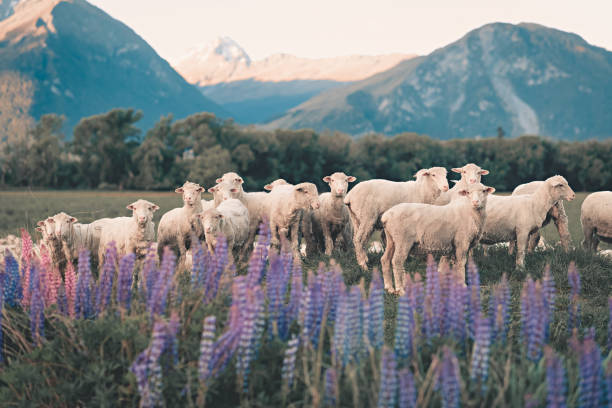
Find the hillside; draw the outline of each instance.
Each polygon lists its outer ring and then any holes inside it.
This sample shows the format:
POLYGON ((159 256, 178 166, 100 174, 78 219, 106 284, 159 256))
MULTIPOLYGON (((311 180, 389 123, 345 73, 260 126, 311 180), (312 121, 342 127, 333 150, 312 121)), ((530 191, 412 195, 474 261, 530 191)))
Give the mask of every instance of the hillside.
POLYGON ((560 139, 579 140, 612 136, 612 52, 589 44, 577 35, 534 24, 513 24, 494 23, 472 31, 459 40, 428 55, 403 62, 390 70, 362 81, 321 93, 268 124, 267 128, 285 127, 341 130, 356 135, 372 132, 392 134, 408 131, 423 133, 442 139, 487 136, 494 135, 498 126, 502 127, 507 135, 538 134, 560 139))
POLYGON ((16 5, 12 15, 0 23, 0 74, 12 73, 3 77, 16 78, 34 88, 28 113, 35 119, 46 113, 64 114, 70 127, 83 117, 107 111, 116 107, 130 107, 143 110, 144 117, 140 125, 144 128, 150 127, 162 116, 172 112, 177 117, 183 117, 198 111, 210 111, 220 115, 228 115, 225 110, 202 95, 196 88, 189 84, 139 36, 127 26, 83 0, 27 0, 16 5))

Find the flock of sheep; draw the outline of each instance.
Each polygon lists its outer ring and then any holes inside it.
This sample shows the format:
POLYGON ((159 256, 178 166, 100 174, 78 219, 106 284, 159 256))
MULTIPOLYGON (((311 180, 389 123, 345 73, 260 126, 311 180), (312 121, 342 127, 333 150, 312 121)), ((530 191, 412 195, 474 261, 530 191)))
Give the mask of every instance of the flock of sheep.
MULTIPOLYGON (((39 222, 37 229, 42 235, 42 241, 51 251, 53 261, 59 265, 74 261, 82 248, 88 249, 102 263, 107 245, 114 240, 120 256, 131 252, 143 258, 152 243, 156 242, 159 255, 167 245, 176 253, 179 262, 188 262, 191 239, 204 240, 210 252, 215 252, 218 236, 226 237, 230 261, 245 262, 252 248, 258 227, 263 220, 268 220, 271 232, 271 246, 278 249, 284 241, 289 245, 296 259, 300 259, 300 238, 308 256, 321 251, 330 256, 335 246, 340 246, 346 251, 354 249, 359 266, 367 270, 367 253, 365 248, 374 230, 381 229, 385 249, 381 260, 385 290, 402 294, 404 286, 404 263, 409 255, 431 253, 454 261, 457 273, 463 274, 469 253, 479 242, 486 245, 509 242, 509 252, 516 252, 516 266, 523 267, 525 253, 535 247, 539 239, 539 230, 552 219, 556 225, 565 251, 571 243, 563 200, 571 201, 576 196, 563 176, 556 176, 518 186, 510 196, 493 195, 495 189, 481 184, 481 177, 489 172, 472 163, 451 170, 462 175, 449 190, 446 168, 438 167, 419 170, 412 181, 398 182, 379 179, 360 182, 348 192, 348 184, 357 180, 339 171, 322 179, 331 187, 329 192, 319 194, 315 184, 307 182, 291 185, 281 178, 265 186, 265 192, 244 192, 242 178, 234 172, 224 174, 209 191, 214 195, 212 201, 202 200, 203 186, 188 181, 174 191, 182 195, 183 206, 169 211, 162 216, 155 235, 153 215, 159 208, 156 204, 141 199, 126 207, 133 212, 131 217, 103 218, 88 224, 78 223, 76 218, 62 212, 39 222)), ((599 240, 610 242, 612 238, 612 192, 597 192, 588 196, 583 203, 581 216, 586 248, 596 250, 599 240)))

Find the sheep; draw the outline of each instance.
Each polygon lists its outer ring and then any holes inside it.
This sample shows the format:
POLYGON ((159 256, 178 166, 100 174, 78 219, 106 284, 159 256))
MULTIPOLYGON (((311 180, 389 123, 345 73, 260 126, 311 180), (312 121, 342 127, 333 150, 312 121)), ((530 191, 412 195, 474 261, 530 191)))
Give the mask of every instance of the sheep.
POLYGON ((606 243, 612 243, 612 191, 600 191, 588 195, 583 202, 581 206, 581 222, 584 238, 582 244, 585 249, 592 251, 597 251, 600 240, 606 243))
MULTIPOLYGON (((157 232, 158 254, 161 259, 165 246, 170 246, 178 257, 178 264, 184 262, 186 251, 191 247, 192 220, 192 216, 203 211, 201 198, 201 194, 205 189, 198 184, 186 181, 183 186, 175 189, 175 192, 182 194, 183 203, 183 207, 174 208, 163 215, 160 220, 157 232)), ((198 236, 199 239, 203 239, 203 236, 198 236)))
POLYGON ((55 237, 60 241, 62 249, 59 253, 54 249, 52 253, 52 258, 54 262, 58 262, 58 266, 62 268, 65 262, 69 262, 73 263, 77 259, 81 250, 86 249, 92 254, 97 254, 99 247, 100 233, 103 226, 110 221, 110 218, 102 218, 88 224, 78 223, 76 218, 69 215, 63 212, 61 212, 47 219, 47 222, 53 225, 55 237))
POLYGON ((516 257, 516 266, 520 268, 524 267, 524 259, 530 234, 535 232, 542 227, 548 213, 557 202, 564 199, 570 201, 576 196, 564 177, 557 175, 547 179, 533 194, 525 195, 501 196, 493 196, 489 197, 487 208, 487 216, 480 243, 489 244, 495 244, 499 242, 516 241, 517 246, 516 257))
POLYGON ((270 193, 266 195, 264 207, 269 218, 271 234, 271 245, 277 248, 280 246, 281 238, 287 239, 290 234, 291 249, 296 260, 301 259, 299 249, 299 226, 303 210, 311 208, 318 209, 320 205, 316 186, 311 183, 301 183, 296 185, 280 185, 275 187, 270 193))
POLYGON ((303 217, 302 226, 303 234, 307 242, 307 250, 310 252, 318 250, 323 240, 325 254, 330 256, 334 248, 334 243, 337 238, 342 238, 344 242, 344 246, 348 249, 352 240, 352 229, 348 209, 344 203, 344 197, 346 196, 348 188, 348 183, 354 182, 356 178, 352 176, 348 176, 342 172, 336 172, 329 176, 325 176, 322 180, 329 184, 331 191, 319 195, 320 208, 316 210, 306 210, 303 217))
POLYGON ((271 191, 277 186, 282 185, 292 185, 285 180, 281 178, 280 178, 264 186, 264 190, 271 191))
POLYGON ((205 234, 205 238, 208 249, 212 254, 215 251, 219 234, 223 235, 227 241, 228 254, 230 261, 234 259, 234 250, 242 248, 248 238, 249 228, 249 214, 247 208, 238 199, 229 199, 224 201, 216 208, 207 210, 197 215, 201 223, 205 234))
POLYGON ((445 256, 454 255, 456 259, 456 272, 464 277, 468 252, 478 241, 485 222, 487 201, 487 196, 496 190, 492 187, 487 187, 480 183, 467 184, 449 204, 443 206, 419 203, 403 203, 395 205, 383 213, 381 220, 384 230, 387 243, 381 262, 383 274, 384 286, 387 291, 403 294, 404 290, 404 264, 410 252, 431 253, 445 256), (393 273, 397 290, 394 290, 391 274, 391 265, 393 265, 393 273))
POLYGON ((348 206, 350 219, 353 227, 353 239, 356 256, 358 263, 363 269, 367 271, 367 255, 364 248, 375 228, 380 229, 380 216, 387 210, 398 203, 411 202, 433 204, 442 191, 448 191, 448 183, 446 177, 447 172, 445 168, 439 167, 433 167, 429 169, 421 169, 415 175, 416 181, 396 182, 380 179, 370 180, 358 183, 345 197, 344 202, 348 206))
POLYGON ((447 191, 443 191, 435 202, 436 205, 447 205, 458 193, 458 192, 464 188, 466 184, 481 183, 481 176, 489 174, 489 171, 484 169, 473 163, 469 163, 460 168, 452 168, 451 171, 461 174, 461 179, 457 181, 453 180, 456 183, 454 187, 447 191))
MULTIPOLYGON (((563 201, 559 201, 550 209, 542 226, 543 227, 549 224, 552 219, 558 231, 560 237, 561 245, 564 251, 568 252, 572 243, 570 232, 569 234, 568 218, 565 211, 563 201)), ((529 183, 519 185, 513 190, 512 195, 518 195, 533 194, 545 181, 534 181, 529 183)), ((539 242, 540 232, 536 231, 530 237, 528 248, 528 252, 531 252, 535 249, 539 242)), ((511 253, 513 250, 513 242, 510 243, 511 253)))
POLYGON ((204 211, 208 209, 215 208, 223 201, 223 198, 221 190, 221 185, 218 184, 214 186, 209 188, 208 191, 209 192, 214 195, 212 200, 205 200, 203 199, 201 200, 204 211))
POLYGON ((122 217, 112 218, 101 227, 99 248, 98 253, 99 265, 103 264, 106 248, 113 240, 116 244, 118 257, 131 253, 136 254, 138 260, 145 257, 150 244, 155 241, 155 232, 153 218, 154 212, 158 210, 159 206, 146 200, 140 199, 135 202, 128 205, 126 208, 132 211, 132 217, 122 217))

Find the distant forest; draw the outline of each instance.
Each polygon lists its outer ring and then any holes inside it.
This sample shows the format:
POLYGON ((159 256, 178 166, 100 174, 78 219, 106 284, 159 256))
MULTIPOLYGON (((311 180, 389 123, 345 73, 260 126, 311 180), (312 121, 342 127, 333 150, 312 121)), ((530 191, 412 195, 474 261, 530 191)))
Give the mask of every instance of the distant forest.
POLYGON ((482 180, 500 191, 510 191, 518 184, 559 174, 566 177, 576 191, 612 190, 612 140, 576 142, 554 141, 536 136, 441 141, 413 133, 404 133, 391 137, 374 134, 355 139, 338 131, 318 133, 310 130, 284 130, 266 131, 251 127, 240 126, 229 120, 222 120, 209 113, 200 113, 175 121, 172 116, 162 117, 144 136, 136 126, 143 114, 131 109, 115 109, 110 112, 82 119, 74 129, 73 137, 68 141, 62 131, 64 118, 54 114, 46 115, 22 133, 5 137, 0 145, 0 186, 81 189, 103 188, 116 189, 171 190, 189 180, 211 188, 217 177, 228 171, 237 171, 245 180, 245 191, 261 190, 266 183, 281 177, 292 183, 311 181, 322 187, 322 177, 339 170, 352 175, 359 181, 375 178, 394 180, 410 180, 418 169, 434 166, 457 167, 472 161, 491 172, 482 180))

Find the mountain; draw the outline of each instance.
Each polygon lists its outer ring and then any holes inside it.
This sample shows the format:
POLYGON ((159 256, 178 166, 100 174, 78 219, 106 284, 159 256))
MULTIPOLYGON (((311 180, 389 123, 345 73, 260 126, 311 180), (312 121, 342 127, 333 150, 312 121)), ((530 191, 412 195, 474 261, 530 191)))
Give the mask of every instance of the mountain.
POLYGON ((136 33, 98 8, 82 0, 25 0, 14 6, 14 14, 0 22, 0 77, 20 82, 13 89, 21 87, 29 102, 26 107, 32 117, 36 119, 46 113, 66 114, 68 126, 72 127, 83 117, 104 112, 116 107, 129 107, 142 110, 145 117, 138 125, 148 129, 163 115, 171 113, 178 118, 200 111, 207 111, 222 115, 228 115, 225 110, 202 95, 197 88, 189 84, 136 33))
POLYGON ((252 60, 241 46, 228 37, 220 37, 212 43, 192 50, 174 64, 175 69, 189 82, 198 86, 204 95, 222 105, 234 114, 236 119, 242 123, 259 123, 280 115, 321 92, 357 81, 386 70, 413 56, 402 54, 394 54, 375 56, 354 56, 312 59, 302 58, 287 54, 276 54, 261 60, 252 60))
POLYGON ((518 25, 493 23, 471 31, 459 40, 428 55, 405 61, 389 70, 362 81, 321 93, 267 124, 267 128, 288 127, 338 130, 357 135, 372 132, 391 134, 408 131, 422 133, 441 139, 493 136, 500 125, 509 136, 538 134, 559 139, 577 140, 612 137, 612 52, 590 45, 578 35, 528 23, 518 25))

